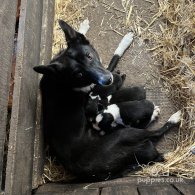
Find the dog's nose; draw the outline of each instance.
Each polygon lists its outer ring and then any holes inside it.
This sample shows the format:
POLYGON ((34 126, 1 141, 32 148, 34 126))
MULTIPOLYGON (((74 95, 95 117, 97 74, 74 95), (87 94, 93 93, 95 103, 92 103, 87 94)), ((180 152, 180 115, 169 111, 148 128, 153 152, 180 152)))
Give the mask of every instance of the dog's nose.
POLYGON ((104 86, 108 85, 111 85, 113 82, 113 78, 112 74, 108 74, 110 75, 104 75, 99 78, 98 83, 101 85, 106 85, 104 86))
POLYGON ((105 85, 108 85, 112 84, 113 80, 113 79, 112 75, 105 83, 105 85))
POLYGON ((111 72, 103 68, 99 68, 95 70, 95 74, 94 74, 96 82, 97 83, 100 85, 109 85, 113 83, 113 76, 111 72))

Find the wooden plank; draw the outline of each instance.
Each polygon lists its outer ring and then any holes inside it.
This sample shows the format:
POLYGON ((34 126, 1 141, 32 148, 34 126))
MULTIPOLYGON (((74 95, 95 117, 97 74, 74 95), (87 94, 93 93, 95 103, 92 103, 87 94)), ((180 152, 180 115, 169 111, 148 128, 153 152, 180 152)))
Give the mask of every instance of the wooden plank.
POLYGON ((6 131, 6 130, 7 108, 8 104, 9 86, 10 78, 11 75, 12 57, 14 41, 15 27, 16 17, 17 1, 9 0, 0 0, 0 190, 2 187, 1 185, 2 181, 3 161, 4 151, 4 147, 6 131))
POLYGON ((111 187, 103 188, 101 192, 101 195, 130 195, 128 194, 134 195, 138 195, 137 187, 132 185, 130 186, 123 186, 111 187))
POLYGON ((44 190, 39 190, 39 189, 32 194, 37 195, 63 195, 63 194, 70 195, 99 195, 100 193, 99 194, 99 189, 80 189, 68 190, 66 189, 62 190, 62 188, 55 188, 53 185, 53 188, 47 188, 49 189, 42 191, 44 190))
MULTIPOLYGON (((131 185, 138 186, 148 185, 151 183, 141 182, 137 180, 141 178, 139 177, 138 177, 133 176, 131 177, 125 177, 107 181, 102 182, 88 183, 70 184, 59 184, 51 183, 45 184, 39 187, 38 190, 40 192, 46 192, 55 188, 56 189, 58 189, 58 192, 69 191, 82 188, 83 189, 90 189, 103 188, 119 186, 127 186, 131 185)), ((163 177, 159 178, 154 178, 156 182, 153 181, 152 186, 158 186, 162 184, 164 185, 165 184, 163 178, 163 177), (160 179, 160 181, 162 180, 164 182, 159 182, 160 179)), ((178 182, 178 179, 175 177, 165 177, 166 179, 170 179, 169 180, 178 182)), ((185 179, 180 181, 191 184, 194 183, 194 180, 187 180, 185 179)), ((174 183, 173 181, 172 183, 174 183)), ((143 178, 142 179, 143 181, 143 178)))
POLYGON ((19 26, 18 41, 16 61, 16 66, 15 85, 13 99, 13 106, 9 141, 8 158, 8 162, 7 164, 5 190, 6 195, 16 195, 31 194, 32 184, 32 174, 33 158, 34 146, 33 148, 34 141, 35 119, 36 110, 37 90, 37 78, 38 78, 37 74, 33 72, 33 67, 39 63, 40 53, 41 30, 42 6, 43 1, 37 0, 21 0, 21 9, 19 26))
MULTIPOLYGON (((40 60, 39 64, 47 64, 49 63, 51 59, 52 49, 53 33, 53 29, 55 5, 55 0, 43 0, 43 10, 42 23, 41 44, 40 50, 41 50, 40 60)), ((38 92, 36 116, 35 138, 34 147, 34 151, 33 172, 33 177, 32 188, 34 189, 38 187, 38 186, 42 184, 42 177, 44 162, 43 140, 43 134, 41 128, 41 98, 39 90, 38 92)))
MULTIPOLYGON (((112 180, 107 181, 99 182, 88 184, 89 188, 97 188, 108 187, 122 185, 131 185, 131 184, 139 186, 140 185, 151 185, 149 184, 156 185, 170 183, 176 183, 180 182, 185 183, 195 183, 195 180, 181 178, 173 177, 162 177, 156 178, 148 177, 144 178, 137 176, 128 176, 130 177, 125 177, 112 180)), ((85 185, 87 185, 86 183, 85 185)))
POLYGON ((175 188, 179 190, 177 191, 180 191, 182 194, 187 195, 194 195, 195 193, 195 185, 193 184, 174 184, 175 188))
POLYGON ((148 195, 179 195, 180 193, 170 185, 150 185, 146 186, 138 186, 138 190, 139 194, 148 195))

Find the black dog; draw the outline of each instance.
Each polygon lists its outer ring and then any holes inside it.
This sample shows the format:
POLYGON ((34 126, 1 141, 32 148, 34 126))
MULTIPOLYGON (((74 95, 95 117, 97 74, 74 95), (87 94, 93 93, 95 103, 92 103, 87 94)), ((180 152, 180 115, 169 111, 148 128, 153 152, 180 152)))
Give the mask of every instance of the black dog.
POLYGON ((95 181, 100 180, 104 180, 120 176, 127 168, 138 161, 140 164, 149 162, 162 160, 161 156, 155 148, 150 140, 153 137, 159 138, 172 127, 177 125, 179 121, 179 114, 173 115, 167 123, 161 128, 155 131, 148 131, 144 129, 128 128, 123 128, 108 135, 101 137, 97 136, 93 137, 89 134, 87 122, 85 114, 85 108, 88 97, 88 92, 91 88, 91 84, 104 85, 108 85, 112 84, 113 80, 112 74, 108 70, 104 69, 100 61, 98 54, 86 38, 81 34, 72 29, 67 23, 60 21, 60 25, 65 34, 68 48, 62 52, 52 60, 50 65, 46 66, 38 66, 33 69, 39 73, 44 74, 41 81, 40 86, 42 95, 43 127, 48 144, 64 167, 70 171, 75 175, 82 180, 95 181))

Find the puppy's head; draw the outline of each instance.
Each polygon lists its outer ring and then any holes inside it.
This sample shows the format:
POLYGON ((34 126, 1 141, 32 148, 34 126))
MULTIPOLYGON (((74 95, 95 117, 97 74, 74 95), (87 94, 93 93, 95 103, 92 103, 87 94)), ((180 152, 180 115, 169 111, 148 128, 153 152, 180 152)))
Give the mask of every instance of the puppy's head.
POLYGON ((85 110, 87 118, 91 123, 97 114, 98 112, 98 104, 99 100, 98 97, 94 98, 89 97, 85 110))
POLYGON ((95 120, 95 123, 93 124, 93 128, 97 130, 104 130, 105 132, 111 130, 112 127, 115 127, 114 118, 112 114, 108 113, 102 113, 98 115, 97 116, 95 120))
POLYGON ((65 22, 59 19, 59 24, 65 35, 66 41, 68 46, 67 49, 61 52, 52 60, 50 65, 46 66, 38 66, 34 67, 35 71, 42 74, 48 74, 53 75, 58 77, 56 78, 64 78, 71 86, 76 88, 80 87, 84 87, 93 83, 101 85, 110 85, 113 81, 113 77, 111 73, 102 66, 100 59, 97 52, 85 37, 84 35, 76 31, 70 26, 65 22))

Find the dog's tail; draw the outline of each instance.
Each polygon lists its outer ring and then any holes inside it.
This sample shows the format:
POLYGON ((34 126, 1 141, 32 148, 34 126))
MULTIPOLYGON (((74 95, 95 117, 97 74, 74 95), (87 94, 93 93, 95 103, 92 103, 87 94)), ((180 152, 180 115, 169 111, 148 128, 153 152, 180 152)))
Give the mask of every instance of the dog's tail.
POLYGON ((119 44, 116 50, 115 51, 113 56, 111 60, 107 69, 112 72, 116 67, 120 58, 122 57, 126 49, 129 47, 133 40, 133 36, 134 36, 133 32, 129 32, 129 33, 125 35, 119 44))

